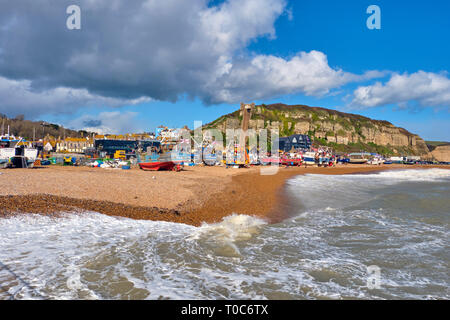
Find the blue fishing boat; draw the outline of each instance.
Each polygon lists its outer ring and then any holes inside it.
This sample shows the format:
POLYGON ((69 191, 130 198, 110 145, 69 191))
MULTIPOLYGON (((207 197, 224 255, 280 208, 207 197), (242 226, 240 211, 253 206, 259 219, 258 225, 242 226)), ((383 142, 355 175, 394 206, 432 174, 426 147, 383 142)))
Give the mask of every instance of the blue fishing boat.
POLYGON ((314 165, 315 163, 315 155, 316 153, 312 151, 308 151, 308 152, 303 153, 302 157, 303 161, 303 163, 310 165, 314 165))

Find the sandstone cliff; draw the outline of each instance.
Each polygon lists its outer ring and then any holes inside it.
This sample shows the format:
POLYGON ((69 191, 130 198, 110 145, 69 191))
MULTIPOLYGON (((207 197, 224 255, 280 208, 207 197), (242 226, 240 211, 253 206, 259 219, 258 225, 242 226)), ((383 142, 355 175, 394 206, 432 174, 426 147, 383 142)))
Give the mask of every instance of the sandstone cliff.
MULTIPOLYGON (((419 155, 425 158, 431 157, 428 147, 422 138, 402 128, 397 127, 386 121, 374 120, 363 116, 317 107, 310 107, 303 105, 290 105, 278 104, 266 105, 255 106, 250 122, 249 128, 257 130, 266 128, 268 129, 278 127, 280 131, 280 136, 287 136, 293 134, 309 134, 317 143, 330 145, 339 151, 348 151, 364 149, 368 151, 378 152, 388 155, 419 155)), ((216 128, 224 132, 229 128, 240 128, 241 115, 239 109, 231 114, 225 115, 206 125, 205 128, 216 128)))
POLYGON ((434 159, 440 162, 450 162, 450 144, 447 145, 437 146, 431 153, 434 159))

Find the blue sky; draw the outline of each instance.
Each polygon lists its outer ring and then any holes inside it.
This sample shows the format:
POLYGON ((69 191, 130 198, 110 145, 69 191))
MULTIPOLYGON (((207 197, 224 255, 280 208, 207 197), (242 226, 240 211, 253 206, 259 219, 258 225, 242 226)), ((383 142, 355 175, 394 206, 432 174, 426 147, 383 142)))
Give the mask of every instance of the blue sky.
MULTIPOLYGON (((257 92, 261 86, 250 87, 238 94, 231 90, 226 92, 234 98, 224 98, 219 85, 213 85, 218 94, 205 93, 208 83, 198 84, 188 78, 182 85, 176 84, 175 97, 166 95, 164 89, 173 83, 166 82, 165 74, 147 73, 146 78, 155 78, 142 90, 151 101, 135 103, 120 102, 85 103, 59 112, 53 109, 29 116, 75 127, 81 127, 84 119, 95 119, 101 117, 115 124, 123 115, 129 123, 118 130, 152 130, 160 124, 177 127, 187 125, 192 128, 194 120, 200 120, 206 123, 237 109, 239 99, 248 99, 243 102, 301 104, 330 108, 389 121, 429 140, 450 140, 449 130, 450 118, 450 98, 448 72, 450 68, 450 1, 382 1, 378 0, 368 1, 355 0, 339 1, 321 0, 288 1, 268 0, 263 2, 268 5, 253 14, 258 15, 272 9, 275 15, 267 14, 267 23, 255 26, 255 31, 224 54, 231 61, 234 69, 240 63, 249 63, 255 58, 268 56, 289 61, 301 53, 321 52, 326 57, 329 68, 342 71, 350 75, 362 75, 366 72, 375 70, 384 74, 352 81, 344 81, 338 85, 329 84, 325 87, 306 89, 304 83, 280 88, 275 84, 261 82, 265 92, 257 92), (367 7, 374 4, 381 8, 381 30, 370 30, 366 27, 367 7), (368 86, 371 91, 370 97, 356 94, 357 88, 368 86), (149 87, 158 86, 157 78, 161 79, 161 90, 146 92, 149 87), (427 79, 435 79, 434 88, 422 83, 427 79), (395 85, 395 75, 400 75, 397 79, 402 85, 395 85), (382 88, 375 88, 378 81, 382 88), (283 4, 281 11, 276 5, 283 4)), ((114 91, 92 85, 86 89, 115 100, 114 91)), ((229 85, 231 81, 242 80, 235 75, 240 75, 245 68, 236 70, 236 74, 219 83, 229 85)), ((186 59, 186 64, 195 69, 201 62, 186 59)), ((121 93, 120 99, 133 98, 134 88, 128 93, 121 93)), ((209 2, 209 8, 222 5, 224 1, 209 2)), ((83 81, 73 82, 70 86, 79 89, 83 81)), ((243 21, 242 28, 246 28, 245 19, 237 16, 236 21, 243 21)), ((242 83, 251 82, 256 78, 248 77, 242 83)), ((35 77, 31 85, 38 87, 35 77)), ((110 87, 122 88, 117 83, 110 87)), ((156 48, 160 40, 154 40, 156 48)), ((184 60, 182 54, 176 59, 184 60)), ((162 31, 171 30, 172 25, 162 31)), ((149 53, 149 60, 155 56, 149 53)), ((88 78, 98 79, 97 75, 88 78)))

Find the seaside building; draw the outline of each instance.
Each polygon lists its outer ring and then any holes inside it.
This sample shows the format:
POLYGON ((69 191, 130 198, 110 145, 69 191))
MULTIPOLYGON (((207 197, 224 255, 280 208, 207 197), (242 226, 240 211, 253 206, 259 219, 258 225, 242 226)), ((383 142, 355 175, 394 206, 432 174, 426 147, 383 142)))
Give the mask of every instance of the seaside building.
POLYGON ((91 148, 93 147, 93 143, 91 139, 87 138, 67 138, 63 140, 59 139, 58 139, 56 143, 56 152, 82 153, 84 153, 87 148, 91 148))
POLYGON ((111 134, 107 135, 95 135, 94 138, 96 140, 102 140, 100 139, 107 140, 119 140, 136 141, 147 140, 151 140, 155 139, 155 135, 152 133, 128 133, 130 134, 116 135, 111 134))
POLYGON ((307 135, 297 134, 296 134, 286 137, 281 137, 278 139, 279 145, 279 150, 281 150, 284 152, 288 152, 293 149, 309 149, 311 146, 311 140, 309 136, 307 135))
POLYGON ((127 156, 135 155, 138 150, 142 152, 146 152, 148 148, 154 147, 159 150, 160 146, 160 142, 156 140, 128 140, 106 139, 98 139, 94 141, 94 147, 99 153, 105 156, 112 156, 118 151, 124 151, 127 156))
POLYGON ((156 131, 157 135, 156 134, 156 139, 160 142, 162 147, 167 150, 172 150, 179 143, 190 143, 189 139, 185 133, 190 131, 186 125, 182 128, 170 128, 162 126, 159 126, 156 131))

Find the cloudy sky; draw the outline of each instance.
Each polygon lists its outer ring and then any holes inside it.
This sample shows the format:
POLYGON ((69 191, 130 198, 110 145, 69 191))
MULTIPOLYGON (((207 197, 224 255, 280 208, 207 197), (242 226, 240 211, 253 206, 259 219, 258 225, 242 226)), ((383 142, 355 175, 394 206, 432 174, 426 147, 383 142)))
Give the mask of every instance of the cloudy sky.
POLYGON ((0 0, 0 112, 12 116, 24 113, 26 118, 52 121, 77 129, 124 132, 150 130, 161 124, 172 126, 193 126, 194 119, 208 122, 225 113, 234 111, 240 102, 303 104, 326 107, 390 121, 428 139, 449 140, 450 108, 450 42, 448 38, 450 31, 450 1, 395 1, 231 0, 218 1, 196 0, 0 0), (368 30, 366 7, 376 3, 381 9, 381 30, 368 30), (68 30, 66 8, 74 4, 81 8, 81 30, 68 30))

